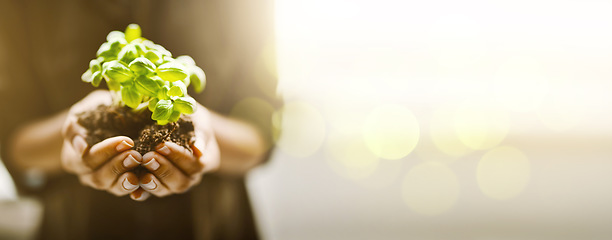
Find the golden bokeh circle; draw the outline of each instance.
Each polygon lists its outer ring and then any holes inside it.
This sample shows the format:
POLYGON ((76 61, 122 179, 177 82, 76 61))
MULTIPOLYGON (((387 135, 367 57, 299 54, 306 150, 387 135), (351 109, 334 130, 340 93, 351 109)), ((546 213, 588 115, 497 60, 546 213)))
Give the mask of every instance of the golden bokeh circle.
POLYGON ((419 141, 420 131, 418 121, 411 111, 401 105, 391 104, 386 104, 378 107, 371 112, 366 118, 363 129, 363 137, 368 148, 377 156, 381 158, 394 160, 402 158, 411 153, 419 141))
POLYGON ((485 195, 491 198, 501 200, 510 199, 520 194, 526 186, 530 177, 530 164, 528 158, 519 150, 513 147, 507 146, 501 146, 488 151, 479 162, 477 168, 477 178, 478 186, 485 195))
POLYGON ((342 130, 330 131, 327 138, 326 144, 326 154, 329 165, 339 174, 344 177, 355 180, 365 178, 371 175, 377 169, 380 159, 375 155, 369 151, 359 131, 353 131, 344 129, 342 130))
POLYGON ((432 115, 430 123, 429 134, 432 141, 438 150, 450 156, 457 157, 463 156, 473 151, 473 150, 465 145, 460 139, 455 130, 453 119, 455 110, 450 107, 443 107, 435 110, 432 115))
POLYGON ((506 112, 488 102, 478 101, 466 101, 455 111, 454 120, 454 127, 457 135, 460 141, 467 146, 476 150, 489 149, 498 145, 504 140, 508 132, 509 126, 509 119, 506 112))

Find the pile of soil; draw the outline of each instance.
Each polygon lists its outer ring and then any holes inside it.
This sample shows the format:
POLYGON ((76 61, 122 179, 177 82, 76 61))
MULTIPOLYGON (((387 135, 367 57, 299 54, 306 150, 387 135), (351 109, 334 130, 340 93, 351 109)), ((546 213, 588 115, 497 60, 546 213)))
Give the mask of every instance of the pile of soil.
POLYGON ((133 139, 135 143, 134 149, 143 155, 148 152, 154 151, 156 146, 161 143, 167 141, 173 142, 188 149, 193 142, 194 132, 194 127, 192 122, 187 116, 182 116, 177 122, 164 125, 157 125, 151 118, 151 112, 147 110, 136 112, 129 108, 125 107, 100 105, 95 109, 78 114, 78 123, 83 126, 88 130, 88 134, 85 140, 91 146, 105 139, 116 136, 127 136, 133 139))

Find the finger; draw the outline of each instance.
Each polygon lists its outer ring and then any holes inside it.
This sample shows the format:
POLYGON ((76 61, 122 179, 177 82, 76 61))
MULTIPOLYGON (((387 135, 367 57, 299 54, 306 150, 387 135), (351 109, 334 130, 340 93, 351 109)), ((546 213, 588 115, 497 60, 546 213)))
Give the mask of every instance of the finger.
POLYGON ((200 139, 202 138, 196 138, 196 139, 192 145, 190 146, 192 150, 195 157, 197 158, 201 158, 203 156, 204 146, 204 142, 200 139))
POLYGON ((162 155, 156 152, 149 152, 143 156, 143 166, 152 173, 173 193, 182 193, 186 191, 191 187, 193 183, 193 179, 187 176, 162 155))
POLYGON ((66 121, 63 127, 62 132, 64 139, 68 141, 74 150, 75 154, 81 157, 88 147, 87 143, 84 136, 87 136, 87 130, 79 124, 77 122, 76 117, 70 116, 66 121))
POLYGON ((158 197, 163 197, 172 194, 172 192, 163 184, 154 175, 150 173, 147 173, 141 177, 140 182, 140 187, 144 190, 158 197))
POLYGON ((192 148, 198 157, 199 161, 203 162, 204 167, 203 172, 215 171, 219 168, 220 164, 220 152, 218 144, 215 137, 208 138, 208 140, 204 145, 203 140, 196 140, 192 148), (204 150, 205 146, 207 148, 204 150))
POLYGON ((119 154, 114 157, 108 162, 104 164, 97 170, 83 176, 83 181, 87 183, 88 185, 98 189, 107 189, 111 187, 118 179, 120 175, 139 166, 142 160, 141 156, 138 152, 133 150, 130 150, 119 154))
POLYGON ((82 154, 77 153, 77 151, 69 141, 65 140, 62 147, 61 158, 62 165, 64 169, 71 173, 78 174, 82 174, 91 172, 91 168, 82 163, 82 154))
POLYGON ((134 144, 133 140, 128 137, 124 136, 119 136, 115 137, 108 138, 92 146, 89 150, 83 157, 83 163, 87 166, 94 170, 95 170, 111 158, 120 153, 132 148, 134 144))
POLYGON ((130 196, 133 200, 138 201, 143 201, 149 198, 151 195, 150 193, 146 191, 141 188, 138 188, 138 189, 131 193, 130 192, 130 196))
POLYGON ((85 151, 87 150, 88 146, 88 145, 84 137, 80 135, 76 135, 76 136, 72 138, 72 140, 71 144, 76 154, 80 157, 82 157, 85 151))
POLYGON ((157 152, 163 155, 182 171, 187 175, 190 175, 201 172, 204 168, 204 164, 197 158, 195 156, 191 149, 188 149, 178 145, 178 144, 171 142, 160 143, 156 148, 157 152))
POLYGON ((78 135, 85 136, 87 133, 87 129, 82 126, 78 123, 78 119, 77 117, 73 115, 69 115, 66 120, 63 126, 62 127, 61 132, 64 138, 66 139, 70 139, 74 138, 74 136, 78 135))
POLYGON ((126 172, 120 176, 115 183, 112 184, 112 185, 107 191, 117 196, 123 196, 131 193, 137 190, 139 187, 138 181, 139 181, 137 176, 132 172, 126 172))

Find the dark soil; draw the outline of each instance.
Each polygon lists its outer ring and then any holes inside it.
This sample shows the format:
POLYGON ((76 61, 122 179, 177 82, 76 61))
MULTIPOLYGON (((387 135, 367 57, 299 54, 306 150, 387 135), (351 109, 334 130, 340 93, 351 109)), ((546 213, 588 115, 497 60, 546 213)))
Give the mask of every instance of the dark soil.
POLYGON ((188 149, 193 142, 194 132, 193 122, 187 117, 183 116, 175 123, 169 123, 165 125, 158 125, 152 120, 150 111, 146 110, 140 112, 136 112, 126 107, 108 106, 100 105, 98 108, 78 114, 79 119, 78 123, 85 127, 89 133, 85 141, 91 146, 107 138, 118 136, 127 136, 133 139, 135 143, 134 149, 143 155, 148 152, 154 151, 156 146, 161 143, 167 141, 171 141, 188 149))

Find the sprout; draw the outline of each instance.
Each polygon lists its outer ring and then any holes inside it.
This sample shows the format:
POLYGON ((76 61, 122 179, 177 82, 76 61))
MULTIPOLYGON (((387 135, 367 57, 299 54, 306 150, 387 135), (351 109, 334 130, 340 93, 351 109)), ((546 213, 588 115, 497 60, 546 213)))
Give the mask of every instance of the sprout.
POLYGON ((174 109, 179 112, 185 114, 191 114, 195 111, 196 107, 196 103, 194 99, 190 97, 178 97, 174 102, 174 109))
POLYGON ((150 97, 156 97, 160 87, 154 80, 146 76, 142 75, 135 79, 135 83, 134 85, 139 93, 150 97))
POLYGON ((157 75, 161 77, 163 80, 172 82, 185 79, 187 76, 187 72, 184 65, 183 65, 178 62, 173 61, 169 61, 169 62, 163 64, 158 67, 156 71, 157 75))
POLYGON ((129 24, 126 29, 125 34, 125 40, 126 38, 127 42, 130 42, 141 37, 141 30, 138 24, 129 24))
POLYGON ((151 112, 151 118, 161 125, 177 121, 182 114, 191 114, 195 112, 197 102, 189 96, 187 90, 188 86, 193 85, 195 92, 202 92, 206 81, 204 71, 196 65, 194 60, 188 56, 180 56, 175 59, 170 52, 162 46, 141 37, 141 28, 136 24, 130 24, 125 32, 113 31, 108 34, 105 42, 101 45, 96 54, 96 58, 90 61, 88 70, 81 77, 82 81, 86 82, 98 87, 102 79, 105 79, 109 90, 114 92, 115 103, 129 107, 136 111, 147 110, 151 112))
POLYGON ((132 71, 138 75, 153 75, 155 72, 155 65, 148 59, 144 57, 139 57, 130 62, 129 67, 132 71))

